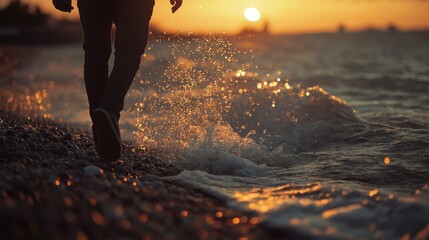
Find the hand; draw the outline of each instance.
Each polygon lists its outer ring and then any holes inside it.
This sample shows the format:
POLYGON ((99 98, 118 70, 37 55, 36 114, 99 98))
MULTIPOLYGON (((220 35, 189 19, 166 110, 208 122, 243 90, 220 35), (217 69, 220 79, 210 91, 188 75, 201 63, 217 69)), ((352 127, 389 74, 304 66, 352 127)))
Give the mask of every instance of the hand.
POLYGON ((182 0, 170 0, 171 5, 173 6, 172 9, 172 13, 174 13, 180 8, 182 4, 182 0))
POLYGON ((73 8, 71 0, 52 0, 53 4, 55 7, 57 9, 64 12, 69 12, 69 13, 75 8, 73 8))

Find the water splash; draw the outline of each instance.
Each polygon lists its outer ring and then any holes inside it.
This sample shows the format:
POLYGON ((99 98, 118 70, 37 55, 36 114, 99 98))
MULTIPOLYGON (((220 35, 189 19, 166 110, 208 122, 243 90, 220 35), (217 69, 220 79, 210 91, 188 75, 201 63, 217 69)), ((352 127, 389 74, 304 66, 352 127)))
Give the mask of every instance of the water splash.
POLYGON ((26 88, 21 90, 22 94, 16 94, 17 89, 5 89, 0 90, 0 109, 7 112, 12 112, 26 116, 35 118, 39 117, 47 119, 51 119, 53 117, 50 111, 52 107, 52 103, 48 99, 48 91, 45 87, 44 89, 32 90, 30 88, 26 88))
MULTIPOLYGON (((149 73, 151 79, 157 79, 156 81, 140 80, 141 88, 134 94, 140 97, 132 111, 137 117, 137 128, 135 132, 137 143, 144 148, 153 151, 165 159, 170 160, 182 159, 189 163, 195 161, 204 162, 197 158, 204 157, 208 166, 224 151, 262 163, 275 159, 277 154, 300 151, 307 146, 324 145, 317 138, 305 139, 306 136, 317 135, 330 130, 339 123, 359 122, 352 110, 346 102, 329 94, 320 87, 303 88, 298 84, 292 84, 286 77, 281 77, 282 71, 276 70, 274 75, 264 73, 246 60, 241 66, 239 60, 253 51, 237 51, 226 38, 218 36, 190 36, 177 39, 159 39, 156 44, 161 46, 162 50, 156 49, 156 45, 150 47, 145 57, 147 62, 145 68, 149 69, 153 66, 165 66, 164 70, 157 68, 149 73)), ((189 164, 185 164, 187 169, 192 169, 189 164)))
POLYGON ((200 136, 201 129, 220 124, 222 120, 222 113, 228 108, 229 100, 222 89, 227 89, 228 82, 224 79, 231 70, 229 63, 234 62, 234 52, 226 39, 221 37, 207 36, 202 37, 194 36, 189 36, 178 41, 159 40, 158 43, 167 45, 168 56, 164 59, 157 60, 165 64, 166 68, 157 78, 157 82, 142 81, 141 95, 146 96, 143 100, 138 102, 135 107, 134 112, 138 117, 136 134, 138 144, 149 149, 156 149, 161 154, 168 158, 178 155, 182 149, 188 147, 194 138, 200 136))

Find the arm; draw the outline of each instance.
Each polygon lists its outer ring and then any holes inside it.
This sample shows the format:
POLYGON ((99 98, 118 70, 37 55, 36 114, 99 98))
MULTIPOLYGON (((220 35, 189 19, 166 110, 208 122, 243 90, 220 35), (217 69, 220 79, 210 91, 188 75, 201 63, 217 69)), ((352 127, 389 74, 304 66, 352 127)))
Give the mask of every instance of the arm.
MULTIPOLYGON (((65 12, 69 12, 69 13, 74 9, 72 5, 72 0, 52 0, 54 7, 59 10, 65 12)), ((178 0, 180 1, 182 0, 178 0)))
POLYGON ((180 8, 182 4, 182 0, 170 0, 170 2, 172 6, 172 13, 174 13, 180 8))

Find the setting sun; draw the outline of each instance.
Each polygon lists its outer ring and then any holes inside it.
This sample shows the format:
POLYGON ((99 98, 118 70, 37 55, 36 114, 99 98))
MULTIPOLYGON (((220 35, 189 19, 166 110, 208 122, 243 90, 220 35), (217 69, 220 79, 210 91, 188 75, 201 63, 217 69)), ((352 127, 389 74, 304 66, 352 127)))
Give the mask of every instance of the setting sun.
POLYGON ((246 8, 244 11, 244 15, 247 20, 253 22, 255 22, 259 20, 261 16, 261 15, 258 9, 250 7, 251 8, 246 8))

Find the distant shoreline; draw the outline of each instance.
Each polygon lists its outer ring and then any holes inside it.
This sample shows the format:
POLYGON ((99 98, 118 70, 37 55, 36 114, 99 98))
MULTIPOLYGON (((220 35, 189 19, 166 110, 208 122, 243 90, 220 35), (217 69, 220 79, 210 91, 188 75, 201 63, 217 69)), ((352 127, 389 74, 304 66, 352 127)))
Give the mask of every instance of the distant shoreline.
MULTIPOLYGON (((36 45, 59 45, 75 43, 80 43, 83 41, 80 26, 78 22, 67 22, 52 28, 47 27, 18 29, 12 28, 0 28, 0 47, 5 46, 36 45)), ((314 32, 310 33, 276 34, 254 31, 247 31, 236 34, 211 33, 207 34, 197 33, 169 33, 153 30, 150 33, 150 39, 183 39, 210 36, 221 36, 229 38, 243 38, 264 37, 271 36, 275 37, 294 36, 336 35, 350 35, 373 34, 429 34, 429 30, 395 31, 391 31, 375 29, 365 29, 361 31, 314 32)))

